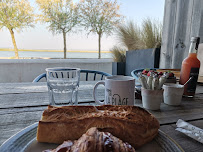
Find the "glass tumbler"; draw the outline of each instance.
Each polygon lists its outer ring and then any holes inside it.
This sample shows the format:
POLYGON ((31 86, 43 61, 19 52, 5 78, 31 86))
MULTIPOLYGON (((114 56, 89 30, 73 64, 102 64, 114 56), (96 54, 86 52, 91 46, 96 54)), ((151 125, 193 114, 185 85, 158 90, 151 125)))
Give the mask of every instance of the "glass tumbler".
POLYGON ((61 67, 58 67, 54 68, 47 68, 46 71, 47 82, 49 98, 49 104, 52 105, 77 105, 78 103, 78 99, 77 94, 78 96, 78 91, 80 76, 80 69, 78 68, 71 68, 65 67, 59 68, 61 67))

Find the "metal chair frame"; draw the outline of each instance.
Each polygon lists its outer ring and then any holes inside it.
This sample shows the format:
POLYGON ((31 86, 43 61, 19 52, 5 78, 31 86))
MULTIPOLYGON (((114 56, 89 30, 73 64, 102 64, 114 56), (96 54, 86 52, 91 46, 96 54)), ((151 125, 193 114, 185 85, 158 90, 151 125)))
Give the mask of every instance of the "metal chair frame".
MULTIPOLYGON (((86 73, 86 75, 85 80, 88 81, 89 81, 88 77, 89 73, 93 73, 94 75, 93 81, 96 81, 96 77, 97 75, 101 75, 100 81, 101 79, 102 81, 105 76, 113 76, 110 74, 105 72, 92 70, 80 70, 80 73, 86 73)), ((42 78, 46 78, 46 73, 43 73, 41 74, 34 79, 33 82, 39 82, 42 78)))

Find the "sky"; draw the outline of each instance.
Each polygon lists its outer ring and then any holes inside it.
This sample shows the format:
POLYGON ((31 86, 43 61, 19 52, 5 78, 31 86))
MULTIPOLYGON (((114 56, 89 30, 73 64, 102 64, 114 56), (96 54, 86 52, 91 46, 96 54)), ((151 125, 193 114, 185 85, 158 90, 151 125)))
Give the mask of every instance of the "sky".
MULTIPOLYGON (((45 24, 39 23, 33 28, 23 29, 23 32, 17 33, 19 32, 15 31, 15 37, 18 49, 30 49, 59 50, 63 50, 63 38, 62 34, 58 35, 53 35, 47 28, 45 24)), ((118 0, 118 4, 120 4, 120 13, 125 16, 125 20, 131 20, 140 25, 141 25, 143 19, 149 17, 156 20, 163 21, 165 0, 118 0)), ((98 50, 98 36, 94 34, 91 34, 87 36, 86 31, 81 32, 67 34, 67 42, 66 42, 68 50, 98 50)), ((0 48, 13 48, 10 32, 4 28, 0 30, 0 48)), ((107 51, 113 47, 113 46, 119 44, 114 33, 113 35, 106 37, 104 34, 101 41, 101 49, 107 51)), ((29 0, 31 5, 35 5, 35 0, 29 0)))

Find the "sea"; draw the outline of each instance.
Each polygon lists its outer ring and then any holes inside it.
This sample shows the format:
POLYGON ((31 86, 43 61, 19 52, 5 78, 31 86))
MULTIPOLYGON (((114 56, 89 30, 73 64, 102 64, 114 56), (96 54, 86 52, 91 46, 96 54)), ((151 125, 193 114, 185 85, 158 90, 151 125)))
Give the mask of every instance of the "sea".
MULTIPOLYGON (((22 58, 64 58, 64 53, 62 52, 44 52, 28 51, 19 51, 18 54, 19 52, 19 57, 22 58)), ((67 52, 66 55, 67 58, 98 58, 98 52, 93 52, 89 51, 87 52, 83 51, 85 52, 67 52)), ((14 51, 0 51, 0 58, 5 58, 14 57, 15 55, 14 51)), ((112 58, 112 54, 109 52, 102 53, 104 52, 101 53, 101 58, 112 58)))

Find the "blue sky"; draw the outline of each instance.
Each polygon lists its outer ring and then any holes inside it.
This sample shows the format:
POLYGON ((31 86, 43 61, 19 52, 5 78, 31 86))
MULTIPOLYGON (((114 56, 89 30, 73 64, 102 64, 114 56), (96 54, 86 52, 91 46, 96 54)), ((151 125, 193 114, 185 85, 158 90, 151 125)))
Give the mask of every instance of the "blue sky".
MULTIPOLYGON (((19 49, 46 49, 63 50, 63 39, 62 35, 52 35, 52 33, 47 30, 46 25, 37 23, 34 28, 24 29, 23 32, 18 33, 17 31, 14 31, 17 44, 19 49)), ((131 20, 140 25, 143 19, 149 17, 156 20, 163 21, 164 11, 164 6, 165 0, 118 0, 118 2, 121 6, 120 7, 120 13, 124 15, 127 20, 131 20)), ((97 35, 90 34, 88 38, 85 31, 81 33, 71 33, 67 35, 67 50, 98 50, 98 39, 97 35)), ((8 30, 4 28, 3 30, 0 30, 0 48, 13 48, 13 46, 10 34, 8 30)), ((107 37, 103 35, 101 43, 102 50, 108 50, 118 43, 117 42, 115 35, 107 37)), ((34 5, 34 0, 30 0, 31 4, 34 5)))

